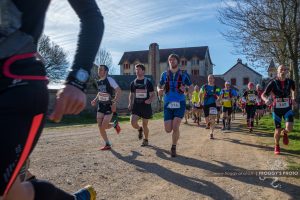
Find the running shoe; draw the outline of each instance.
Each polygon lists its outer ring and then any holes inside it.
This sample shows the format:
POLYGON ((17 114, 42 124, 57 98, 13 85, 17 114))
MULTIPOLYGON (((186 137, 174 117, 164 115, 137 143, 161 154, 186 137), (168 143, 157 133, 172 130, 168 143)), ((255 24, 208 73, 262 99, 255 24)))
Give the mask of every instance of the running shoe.
POLYGON ((143 147, 148 146, 148 140, 146 139, 144 139, 141 145, 143 147))
POLYGON ((176 148, 172 147, 171 150, 171 157, 176 157, 177 156, 176 152, 176 148))
POLYGON ((96 194, 97 196, 95 189, 91 186, 89 185, 80 190, 75 193, 74 194, 76 198, 76 200, 96 200, 96 194))
POLYGON ((213 134, 210 134, 210 139, 214 139, 214 138, 213 134))
POLYGON ((113 126, 117 133, 118 135, 121 131, 121 129, 117 120, 115 120, 113 126))
POLYGON ((139 140, 143 139, 143 128, 141 126, 140 129, 138 131, 138 138, 139 140))
POLYGON ((282 131, 283 135, 283 144, 288 145, 289 144, 289 140, 288 135, 286 130, 285 129, 282 131))
POLYGON ((106 144, 106 145, 100 148, 100 150, 105 151, 106 150, 110 150, 111 149, 111 145, 106 144))
POLYGON ((275 145, 274 150, 274 154, 279 155, 280 153, 280 146, 279 145, 275 145))

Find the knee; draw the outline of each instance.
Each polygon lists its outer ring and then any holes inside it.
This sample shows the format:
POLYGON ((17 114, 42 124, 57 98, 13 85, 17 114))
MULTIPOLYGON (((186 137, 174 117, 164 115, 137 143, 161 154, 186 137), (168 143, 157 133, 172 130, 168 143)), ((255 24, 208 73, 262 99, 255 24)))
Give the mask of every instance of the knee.
POLYGON ((290 132, 293 130, 293 127, 291 126, 287 126, 286 129, 289 133, 290 132))
POLYGON ((172 132, 172 128, 168 127, 165 127, 165 131, 168 133, 171 133, 172 132))

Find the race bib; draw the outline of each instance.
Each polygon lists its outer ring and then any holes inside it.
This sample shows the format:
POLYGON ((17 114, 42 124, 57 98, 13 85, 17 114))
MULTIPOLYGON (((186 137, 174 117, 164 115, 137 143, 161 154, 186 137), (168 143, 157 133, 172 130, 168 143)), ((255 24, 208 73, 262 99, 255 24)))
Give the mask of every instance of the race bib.
POLYGON ((110 95, 107 93, 99 93, 99 101, 109 101, 110 99, 110 95))
POLYGON ((248 97, 249 101, 256 101, 256 95, 254 94, 249 94, 248 97))
POLYGON ((209 115, 217 115, 218 113, 217 108, 215 107, 210 107, 209 110, 209 115))
POLYGON ((289 99, 290 98, 282 98, 284 99, 280 98, 276 98, 276 103, 275 107, 278 108, 288 108, 290 106, 289 99))
POLYGON ((174 109, 175 108, 180 108, 180 102, 169 102, 168 106, 166 107, 174 109))
POLYGON ((195 108, 196 107, 200 107, 200 103, 194 103, 195 108))
POLYGON ((147 98, 147 90, 145 89, 136 89, 135 96, 136 94, 136 98, 147 98))

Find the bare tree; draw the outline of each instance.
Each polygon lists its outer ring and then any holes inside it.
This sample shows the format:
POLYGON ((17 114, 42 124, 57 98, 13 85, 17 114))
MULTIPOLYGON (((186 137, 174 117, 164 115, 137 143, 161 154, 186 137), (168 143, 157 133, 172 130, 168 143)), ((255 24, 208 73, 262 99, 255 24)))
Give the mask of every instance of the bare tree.
POLYGON ((284 64, 290 67, 291 77, 296 81, 296 95, 299 99, 299 80, 300 40, 300 9, 299 0, 232 0, 231 5, 227 4, 227 6, 219 10, 219 21, 231 28, 228 32, 223 33, 226 39, 232 42, 236 48, 238 52, 244 54, 250 62, 257 63, 261 66, 267 66, 271 59, 274 59, 277 64, 284 64))
POLYGON ((97 88, 97 86, 96 82, 98 79, 98 69, 99 65, 106 65, 109 69, 109 74, 113 74, 114 70, 113 66, 112 57, 110 52, 104 49, 100 48, 97 53, 95 59, 95 63, 92 68, 91 71, 90 79, 88 84, 88 88, 97 88))
POLYGON ((50 81, 54 82, 58 82, 66 77, 68 65, 67 57, 67 53, 65 52, 63 48, 51 41, 49 37, 43 34, 38 43, 38 51, 41 56, 42 56, 44 64, 46 69, 47 75, 50 79, 50 81))

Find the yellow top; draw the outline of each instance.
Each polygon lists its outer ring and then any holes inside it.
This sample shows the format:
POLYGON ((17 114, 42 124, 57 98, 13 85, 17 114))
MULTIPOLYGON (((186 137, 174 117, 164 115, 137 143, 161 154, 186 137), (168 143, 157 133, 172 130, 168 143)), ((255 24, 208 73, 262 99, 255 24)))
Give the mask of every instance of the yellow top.
POLYGON ((193 91, 192 96, 192 103, 199 103, 199 93, 201 92, 197 91, 199 92, 193 91))
POLYGON ((224 107, 232 107, 232 100, 230 99, 229 92, 228 91, 224 93, 224 97, 222 97, 222 103, 224 107))

